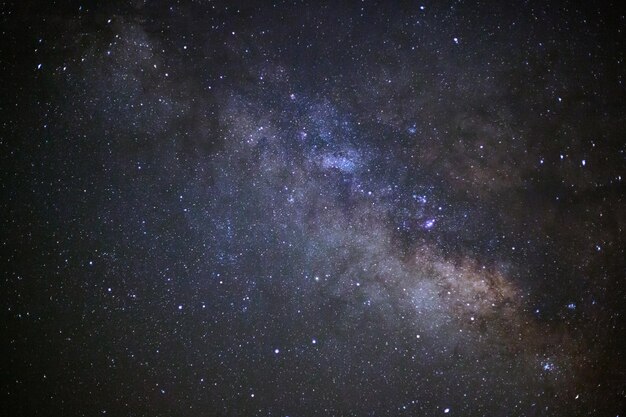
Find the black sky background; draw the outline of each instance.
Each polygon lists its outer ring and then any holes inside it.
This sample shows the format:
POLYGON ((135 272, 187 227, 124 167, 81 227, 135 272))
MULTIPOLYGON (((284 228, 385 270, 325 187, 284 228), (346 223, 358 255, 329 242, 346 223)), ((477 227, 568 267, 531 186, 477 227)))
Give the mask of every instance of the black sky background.
POLYGON ((23 2, 2 4, 1 112, 4 302, 3 415, 475 415, 619 415, 624 407, 624 183, 625 167, 624 14, 617 4, 556 2, 328 2, 23 2))

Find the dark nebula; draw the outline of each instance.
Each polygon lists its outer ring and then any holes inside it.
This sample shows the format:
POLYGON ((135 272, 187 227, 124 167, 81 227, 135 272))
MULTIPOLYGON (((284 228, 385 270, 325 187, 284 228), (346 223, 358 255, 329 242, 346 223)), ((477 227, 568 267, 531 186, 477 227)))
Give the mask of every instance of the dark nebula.
POLYGON ((462 1, 249 2, 136 0, 132 1, 18 1, 1 3, 0 161, 2 169, 3 358, 1 415, 11 416, 599 416, 616 417, 626 411, 626 236, 626 65, 626 20, 618 2, 462 1))

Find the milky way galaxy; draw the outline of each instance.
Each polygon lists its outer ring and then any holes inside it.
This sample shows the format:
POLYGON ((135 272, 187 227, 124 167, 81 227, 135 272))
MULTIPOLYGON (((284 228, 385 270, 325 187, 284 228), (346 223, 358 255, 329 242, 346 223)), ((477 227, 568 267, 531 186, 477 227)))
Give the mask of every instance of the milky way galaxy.
POLYGON ((1 96, 4 311, 3 409, 6 415, 225 416, 619 416, 626 408, 626 384, 624 311, 626 262, 624 181, 626 164, 625 15, 612 5, 532 2, 246 2, 137 0, 128 2, 21 2, 2 5, 1 96))

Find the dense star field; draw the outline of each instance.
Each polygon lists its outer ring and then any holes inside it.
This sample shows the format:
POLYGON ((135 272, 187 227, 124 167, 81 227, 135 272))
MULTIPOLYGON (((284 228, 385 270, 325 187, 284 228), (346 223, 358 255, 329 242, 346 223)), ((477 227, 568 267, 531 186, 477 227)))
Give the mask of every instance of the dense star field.
POLYGON ((626 19, 617 2, 461 1, 246 2, 137 0, 125 2, 25 1, 1 4, 0 164, 2 175, 2 416, 33 416, 609 416, 623 415, 626 401, 625 327, 626 223, 626 19))

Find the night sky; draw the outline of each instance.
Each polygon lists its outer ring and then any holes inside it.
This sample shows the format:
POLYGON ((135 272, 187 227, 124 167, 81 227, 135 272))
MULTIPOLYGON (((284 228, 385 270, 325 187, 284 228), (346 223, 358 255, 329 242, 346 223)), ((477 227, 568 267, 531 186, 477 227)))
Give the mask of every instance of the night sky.
POLYGON ((626 411, 626 19, 617 2, 453 1, 137 1, 20 1, 0 3, 0 121, 2 305, 2 416, 486 416, 618 416, 626 411))

